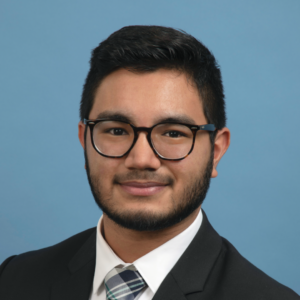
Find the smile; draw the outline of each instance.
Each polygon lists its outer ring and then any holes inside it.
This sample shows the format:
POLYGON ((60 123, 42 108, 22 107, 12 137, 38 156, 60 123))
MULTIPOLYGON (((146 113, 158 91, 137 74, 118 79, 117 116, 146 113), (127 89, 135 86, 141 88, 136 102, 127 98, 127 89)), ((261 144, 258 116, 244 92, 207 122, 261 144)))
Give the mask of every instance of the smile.
POLYGON ((155 182, 137 182, 131 181, 133 182, 127 182, 121 183, 119 184, 123 191, 124 191, 129 194, 136 196, 149 196, 154 195, 158 193, 164 189, 167 185, 163 183, 155 182))

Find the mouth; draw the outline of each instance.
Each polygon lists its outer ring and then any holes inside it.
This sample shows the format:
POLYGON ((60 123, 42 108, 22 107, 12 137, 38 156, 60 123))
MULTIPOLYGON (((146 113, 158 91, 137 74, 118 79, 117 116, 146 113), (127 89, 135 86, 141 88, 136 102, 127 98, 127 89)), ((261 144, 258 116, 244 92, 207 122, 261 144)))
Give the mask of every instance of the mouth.
POLYGON ((125 182, 119 183, 120 186, 123 191, 134 196, 151 196, 156 194, 160 192, 166 188, 167 184, 158 182, 146 181, 148 182, 133 181, 129 181, 131 182, 125 182))

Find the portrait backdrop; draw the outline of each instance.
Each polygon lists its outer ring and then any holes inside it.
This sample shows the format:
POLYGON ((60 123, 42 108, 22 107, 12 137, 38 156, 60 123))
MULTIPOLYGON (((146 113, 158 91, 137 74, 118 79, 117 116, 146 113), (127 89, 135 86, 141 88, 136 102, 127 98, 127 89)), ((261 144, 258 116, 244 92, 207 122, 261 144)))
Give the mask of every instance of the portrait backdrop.
POLYGON ((299 135, 300 91, 299 87, 300 69, 300 17, 300 0, 275 1, 217 0, 213 1, 193 0, 155 0, 149 1, 127 0, 87 0, 42 1, 38 0, 1 0, 0 9, 0 73, 1 79, 0 104, 0 263, 8 256, 53 245, 74 234, 96 225, 101 213, 94 202, 85 173, 83 152, 77 137, 77 126, 79 119, 79 105, 83 83, 88 71, 91 50, 115 31, 126 25, 162 25, 184 30, 203 42, 213 53, 221 67, 227 104, 228 126, 232 133, 231 146, 218 166, 219 176, 211 181, 211 186, 203 206, 213 227, 233 244, 243 256, 267 274, 300 294, 300 246, 299 135))

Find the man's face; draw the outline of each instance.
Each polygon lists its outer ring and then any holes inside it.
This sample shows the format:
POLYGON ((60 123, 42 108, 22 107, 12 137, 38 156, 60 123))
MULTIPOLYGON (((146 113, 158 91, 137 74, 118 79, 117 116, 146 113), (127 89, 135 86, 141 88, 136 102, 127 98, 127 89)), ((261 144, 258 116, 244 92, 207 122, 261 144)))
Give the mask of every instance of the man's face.
MULTIPOLYGON (((86 167, 92 191, 96 201, 105 214, 111 219, 122 226, 137 230, 158 230, 175 224, 189 215, 201 204, 208 188, 212 170, 213 156, 208 132, 198 130, 193 151, 187 158, 179 161, 168 161, 157 158, 149 145, 146 136, 147 132, 140 132, 138 140, 129 154, 122 158, 109 158, 99 155, 92 146, 89 129, 88 129, 85 146, 86 167)), ((194 124, 199 125, 208 124, 203 112, 201 99, 197 90, 187 79, 186 75, 175 71, 162 69, 149 73, 135 73, 122 69, 111 74, 104 79, 96 92, 94 104, 89 116, 91 120, 104 116, 121 115, 129 119, 131 124, 138 127, 150 127, 169 118, 190 121, 194 124)))

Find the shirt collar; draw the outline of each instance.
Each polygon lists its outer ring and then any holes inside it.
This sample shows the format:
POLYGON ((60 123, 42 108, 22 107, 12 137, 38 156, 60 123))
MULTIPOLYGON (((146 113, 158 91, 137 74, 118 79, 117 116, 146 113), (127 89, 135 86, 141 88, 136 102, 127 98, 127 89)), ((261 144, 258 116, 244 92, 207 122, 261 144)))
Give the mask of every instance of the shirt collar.
POLYGON ((97 226, 96 249, 96 265, 93 284, 93 293, 96 293, 103 282, 105 277, 109 271, 110 271, 115 267, 121 264, 125 264, 113 251, 102 236, 101 231, 102 216, 101 216, 98 222, 97 226))
MULTIPOLYGON (((193 223, 188 228, 167 242, 132 263, 137 269, 147 283, 152 292, 155 293, 166 276, 168 274, 194 238, 200 227, 203 218, 201 209, 193 223)), ((101 229, 102 215, 97 226, 96 251, 96 265, 93 286, 93 293, 97 293, 98 289, 102 284, 107 273, 115 267, 119 265, 127 266, 132 264, 126 263, 119 258, 105 241, 101 233, 101 229)))

